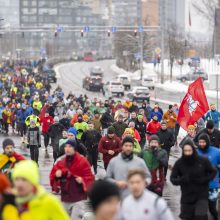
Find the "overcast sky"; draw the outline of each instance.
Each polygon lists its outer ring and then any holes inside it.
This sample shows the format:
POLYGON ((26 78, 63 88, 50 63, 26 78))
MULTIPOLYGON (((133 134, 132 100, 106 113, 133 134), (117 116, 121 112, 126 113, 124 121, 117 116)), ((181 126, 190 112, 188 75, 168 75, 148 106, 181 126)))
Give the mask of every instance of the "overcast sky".
POLYGON ((188 31, 200 33, 205 35, 206 34, 210 32, 209 24, 208 23, 206 19, 200 15, 198 13, 194 7, 193 8, 192 2, 196 2, 201 4, 201 1, 199 0, 187 0, 186 13, 186 23, 187 29, 188 31), (189 27, 189 8, 191 12, 191 27, 189 27))

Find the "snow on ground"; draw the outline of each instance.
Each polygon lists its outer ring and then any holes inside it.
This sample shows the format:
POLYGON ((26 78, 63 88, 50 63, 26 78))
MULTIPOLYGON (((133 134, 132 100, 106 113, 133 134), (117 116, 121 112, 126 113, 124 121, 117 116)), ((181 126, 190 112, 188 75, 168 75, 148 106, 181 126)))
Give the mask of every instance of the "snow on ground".
MULTIPOLYGON (((167 81, 163 84, 156 83, 155 87, 160 88, 167 91, 174 92, 181 92, 186 93, 188 89, 188 85, 186 85, 182 83, 175 81, 173 82, 167 81)), ((207 97, 212 98, 216 98, 216 91, 210 90, 205 90, 205 92, 207 96, 207 97)))

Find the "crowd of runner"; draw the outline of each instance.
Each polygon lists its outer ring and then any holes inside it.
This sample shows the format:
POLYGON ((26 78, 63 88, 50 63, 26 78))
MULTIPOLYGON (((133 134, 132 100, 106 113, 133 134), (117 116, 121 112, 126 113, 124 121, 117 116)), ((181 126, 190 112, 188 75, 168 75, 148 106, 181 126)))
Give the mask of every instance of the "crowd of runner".
POLYGON ((27 62, 9 63, 5 62, 0 69, 0 87, 1 91, 0 116, 1 133, 8 136, 10 129, 14 135, 21 135, 21 145, 29 149, 31 160, 28 160, 14 150, 15 144, 11 138, 5 138, 2 145, 4 153, 0 155, 0 200, 1 220, 21 220, 25 219, 58 220, 72 219, 121 220, 140 220, 144 219, 161 220, 170 220, 174 219, 173 215, 162 197, 164 186, 168 176, 170 151, 173 146, 180 147, 182 151, 182 155, 171 169, 170 179, 173 184, 181 186, 181 203, 180 218, 186 220, 208 220, 208 209, 214 220, 218 219, 217 205, 219 185, 220 145, 220 138, 219 123, 220 115, 214 104, 210 104, 210 111, 194 124, 188 126, 187 135, 179 142, 178 136, 180 128, 177 121, 178 113, 178 104, 170 105, 164 110, 156 102, 153 106, 146 102, 139 104, 128 99, 124 101, 116 101, 112 98, 101 100, 97 98, 91 99, 85 95, 76 96, 70 92, 66 97, 60 87, 51 92, 51 86, 47 78, 40 68, 41 63, 35 62, 27 62), (52 146, 54 164, 49 175, 52 192, 60 195, 62 206, 56 197, 46 192, 40 184, 40 178, 38 168, 39 148, 45 149, 45 161, 49 157, 48 150, 52 146), (107 172, 104 180, 97 180, 100 166, 107 172))

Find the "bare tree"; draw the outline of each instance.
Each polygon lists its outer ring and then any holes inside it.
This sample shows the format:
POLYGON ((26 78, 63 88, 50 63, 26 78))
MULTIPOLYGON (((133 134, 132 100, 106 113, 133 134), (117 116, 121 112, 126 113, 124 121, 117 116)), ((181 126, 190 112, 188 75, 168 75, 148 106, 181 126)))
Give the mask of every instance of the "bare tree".
MULTIPOLYGON (((128 31, 126 32, 119 32, 115 34, 113 42, 114 42, 114 53, 116 57, 116 61, 118 65, 119 66, 127 70, 137 70, 138 68, 139 61, 136 56, 140 54, 140 33, 136 33, 136 37, 134 31, 128 31)), ((155 38, 156 40, 155 34, 151 34, 144 32, 143 35, 143 52, 144 50, 143 56, 145 60, 146 60, 152 57, 152 52, 155 47, 155 38)))
POLYGON ((167 45, 169 53, 170 67, 170 81, 172 81, 173 77, 173 65, 175 60, 179 59, 183 60, 185 52, 185 39, 182 33, 177 27, 176 25, 170 25, 170 27, 168 31, 167 32, 167 45))
POLYGON ((199 0, 199 4, 198 5, 198 1, 192 3, 193 6, 199 14, 205 17, 212 26, 214 25, 215 17, 215 9, 217 6, 220 7, 220 0, 199 0))

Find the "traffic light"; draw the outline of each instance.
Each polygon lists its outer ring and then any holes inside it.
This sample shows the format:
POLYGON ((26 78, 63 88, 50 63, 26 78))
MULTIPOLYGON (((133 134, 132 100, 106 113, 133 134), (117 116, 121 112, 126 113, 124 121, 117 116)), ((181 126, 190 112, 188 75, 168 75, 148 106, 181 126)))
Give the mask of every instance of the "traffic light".
POLYGON ((109 29, 107 34, 109 38, 111 35, 111 31, 109 29))
POLYGON ((81 37, 85 36, 84 35, 84 30, 81 30, 81 37))
POLYGON ((135 28, 134 33, 135 38, 137 35, 137 30, 135 28))
POLYGON ((54 37, 56 38, 58 35, 57 31, 54 32, 54 37))

